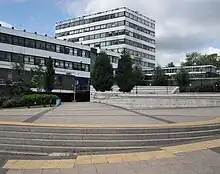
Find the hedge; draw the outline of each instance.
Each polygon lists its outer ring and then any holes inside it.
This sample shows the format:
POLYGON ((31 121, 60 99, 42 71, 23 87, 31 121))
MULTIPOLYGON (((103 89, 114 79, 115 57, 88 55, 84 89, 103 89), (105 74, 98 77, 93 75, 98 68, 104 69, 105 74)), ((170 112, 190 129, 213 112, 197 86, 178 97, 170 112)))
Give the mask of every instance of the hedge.
POLYGON ((0 107, 2 107, 2 104, 10 98, 4 97, 0 97, 0 107))
POLYGON ((32 94, 30 95, 25 95, 20 98, 15 98, 7 100, 4 103, 3 101, 2 107, 5 108, 20 107, 29 106, 46 105, 51 105, 56 104, 56 100, 60 98, 59 97, 55 95, 41 94, 32 94))

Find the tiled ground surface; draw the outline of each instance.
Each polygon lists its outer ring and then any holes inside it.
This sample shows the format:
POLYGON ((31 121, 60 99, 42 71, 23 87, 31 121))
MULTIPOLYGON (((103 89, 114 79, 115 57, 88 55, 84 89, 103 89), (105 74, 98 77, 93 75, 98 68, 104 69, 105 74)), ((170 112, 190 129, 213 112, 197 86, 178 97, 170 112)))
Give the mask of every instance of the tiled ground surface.
POLYGON ((38 114, 51 108, 29 108, 31 109, 26 108, 20 109, 20 108, 18 109, 1 109, 0 112, 0 121, 17 122, 22 122, 28 119, 33 116, 38 114))
POLYGON ((71 169, 37 169, 9 170, 5 170, 4 173, 11 174, 70 174, 220 174, 220 154, 216 153, 211 150, 199 150, 201 151, 196 151, 184 153, 180 153, 175 156, 177 157, 171 158, 166 158, 155 160, 146 161, 130 162, 116 163, 100 164, 80 165, 76 165, 71 169))

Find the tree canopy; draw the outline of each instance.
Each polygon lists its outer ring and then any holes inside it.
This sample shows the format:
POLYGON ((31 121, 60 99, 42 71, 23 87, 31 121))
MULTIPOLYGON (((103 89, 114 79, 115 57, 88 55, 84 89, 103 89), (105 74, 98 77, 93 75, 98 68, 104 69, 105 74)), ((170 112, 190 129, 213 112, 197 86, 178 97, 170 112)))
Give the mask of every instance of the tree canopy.
POLYGON ((171 62, 167 64, 167 67, 175 67, 175 66, 174 62, 171 62))
POLYGON ((181 68, 179 72, 177 73, 175 78, 178 86, 180 87, 184 87, 189 85, 190 81, 189 74, 184 68, 181 68))
POLYGON ((45 80, 44 78, 45 82, 45 87, 44 87, 46 92, 52 92, 52 91, 54 88, 54 84, 55 72, 52 58, 50 56, 49 59, 47 61, 46 65, 45 80))
POLYGON ((192 52, 194 53, 189 53, 187 54, 185 59, 183 63, 182 64, 183 66, 187 66, 204 65, 213 65, 217 67, 219 70, 220 68, 220 61, 217 54, 203 54, 196 52, 192 52))
POLYGON ((96 59, 94 63, 94 64, 91 75, 92 79, 92 84, 96 91, 102 91, 100 92, 110 91, 114 83, 114 80, 113 69, 107 54, 105 52, 101 52, 96 59))
POLYGON ((164 71, 160 66, 157 66, 155 69, 154 73, 152 77, 154 87, 155 86, 164 86, 168 85, 168 81, 164 71))
POLYGON ((119 59, 118 64, 118 68, 116 72, 116 82, 120 90, 120 91, 125 92, 130 92, 134 87, 136 82, 135 81, 132 65, 132 61, 130 55, 126 53, 124 53, 121 55, 121 59, 119 59))

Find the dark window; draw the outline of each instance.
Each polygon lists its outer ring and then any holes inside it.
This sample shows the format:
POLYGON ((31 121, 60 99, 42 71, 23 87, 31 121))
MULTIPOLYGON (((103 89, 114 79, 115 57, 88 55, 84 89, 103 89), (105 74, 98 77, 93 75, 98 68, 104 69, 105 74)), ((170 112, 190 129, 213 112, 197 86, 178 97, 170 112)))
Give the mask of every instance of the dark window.
POLYGON ((46 46, 46 43, 41 41, 36 41, 36 47, 37 49, 41 49, 45 50, 46 46))
POLYGON ((65 55, 66 54, 70 54, 70 48, 69 47, 65 47, 64 50, 65 55))
POLYGON ((25 41, 25 47, 35 48, 35 40, 29 39, 26 38, 25 41))
POLYGON ((39 57, 35 57, 35 63, 33 64, 38 65, 43 65, 44 67, 45 64, 45 62, 44 58, 39 57))
POLYGON ((60 53, 64 53, 64 46, 60 46, 60 53))
POLYGON ((59 60, 55 60, 55 65, 54 66, 58 68, 64 68, 64 61, 59 60))
POLYGON ((0 42, 10 44, 12 44, 12 36, 10 35, 6 35, 8 34, 1 33, 0 36, 0 42))
POLYGON ((24 62, 25 64, 29 64, 34 65, 35 62, 34 57, 35 56, 31 56, 25 55, 24 58, 24 62))
POLYGON ((14 54, 13 52, 12 57, 12 62, 24 62, 24 56, 20 54, 14 54))
POLYGON ((82 56, 82 50, 81 49, 77 49, 77 56, 83 57, 82 56))
POLYGON ((13 44, 15 45, 24 46, 24 38, 21 37, 13 36, 13 44))
POLYGON ((10 62, 11 60, 11 53, 4 52, 0 51, 0 61, 5 61, 10 62))
POLYGON ((55 44, 50 43, 46 43, 46 50, 55 52, 55 44))
POLYGON ((85 57, 90 58, 90 52, 89 51, 85 51, 85 57))
POLYGON ((70 62, 65 61, 65 68, 68 69, 73 69, 73 64, 74 63, 70 62))

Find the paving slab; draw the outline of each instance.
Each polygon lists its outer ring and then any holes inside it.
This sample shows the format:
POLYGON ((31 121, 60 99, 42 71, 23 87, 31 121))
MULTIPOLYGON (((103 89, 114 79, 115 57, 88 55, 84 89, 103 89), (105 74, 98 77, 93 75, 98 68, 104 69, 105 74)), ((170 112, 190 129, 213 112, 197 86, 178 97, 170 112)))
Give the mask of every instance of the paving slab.
POLYGON ((68 124, 121 124, 161 124, 164 122, 150 118, 122 109, 97 103, 64 103, 64 104, 53 110, 48 112, 42 117, 35 121, 35 123, 48 123, 61 124, 59 123, 68 124))

